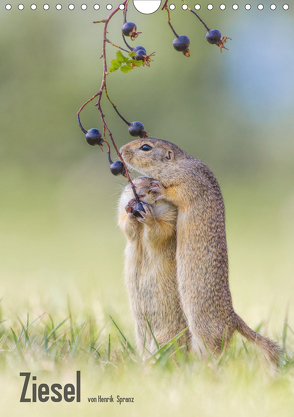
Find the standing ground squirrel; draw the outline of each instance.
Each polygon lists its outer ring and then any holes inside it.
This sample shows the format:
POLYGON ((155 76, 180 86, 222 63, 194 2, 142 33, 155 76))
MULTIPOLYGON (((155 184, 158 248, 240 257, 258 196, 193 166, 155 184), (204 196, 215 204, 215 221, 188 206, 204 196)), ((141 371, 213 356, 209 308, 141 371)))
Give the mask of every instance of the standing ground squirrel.
MULTIPOLYGON (((145 211, 140 211, 133 214, 132 205, 136 202, 130 183, 126 186, 119 201, 118 214, 118 224, 126 236, 127 242, 125 253, 125 278, 130 300, 131 310, 134 318, 137 343, 140 352, 145 348, 151 353, 156 352, 157 348, 146 320, 147 318, 153 333, 160 347, 164 345, 171 339, 188 326, 183 313, 179 295, 176 274, 176 230, 177 208, 171 203, 162 199, 155 203, 159 194, 158 190, 149 192, 155 179, 146 177, 138 177, 133 180, 138 195, 145 211)), ((179 344, 188 348, 190 336, 188 330, 179 338, 179 344)))
POLYGON ((225 213, 222 195, 217 181, 210 169, 201 161, 191 156, 170 142, 153 138, 135 140, 123 146, 120 151, 126 163, 133 168, 145 175, 151 176, 157 180, 153 182, 153 190, 159 191, 163 198, 174 204, 178 209, 176 258, 177 266, 177 281, 183 307, 192 337, 193 348, 198 349, 205 355, 205 346, 213 353, 220 354, 223 345, 227 346, 235 330, 239 332, 249 340, 256 343, 263 351, 269 361, 278 365, 281 355, 281 349, 277 344, 253 331, 246 324, 235 312, 233 308, 228 279, 228 260, 225 227, 225 213))

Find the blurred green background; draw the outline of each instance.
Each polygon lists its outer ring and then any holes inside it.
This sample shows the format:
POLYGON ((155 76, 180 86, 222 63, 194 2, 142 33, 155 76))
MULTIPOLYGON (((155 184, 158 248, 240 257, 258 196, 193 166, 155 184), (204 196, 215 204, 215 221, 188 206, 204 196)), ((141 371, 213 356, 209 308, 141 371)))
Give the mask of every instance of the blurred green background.
MULTIPOLYGON (((55 324, 68 317, 69 299, 74 323, 87 322, 87 318, 95 317, 98 328, 102 328, 112 315, 133 344, 133 325, 123 280, 123 261, 124 237, 116 224, 116 204, 126 180, 110 175, 106 152, 87 145, 77 123, 76 114, 81 105, 99 90, 102 76, 101 45, 102 26, 91 22, 107 17, 106 2, 118 6, 118 1, 96 1, 102 6, 98 12, 93 10, 94 1, 85 2, 89 9, 82 11, 78 2, 74 11, 68 11, 68 1, 59 12, 51 0, 48 12, 42 9, 43 1, 34 12, 26 0, 23 12, 17 9, 17 1, 11 0, 12 10, 6 11, 2 1, 0 11, 0 187, 1 193, 0 216, 0 297, 1 329, 5 328, 0 339, 1 368, 0 389, 1 409, 9 415, 32 415, 33 411, 47 415, 65 415, 74 411, 80 415, 88 394, 136 396, 135 407, 88 406, 86 415, 115 415, 162 415, 163 408, 170 415, 182 415, 194 415, 196 409, 200 415, 290 416, 293 412, 293 370, 284 378, 270 379, 263 361, 250 362, 244 349, 242 356, 229 359, 223 368, 196 364, 170 373, 159 369, 142 371, 133 365, 103 366, 87 360, 88 346, 81 345, 87 352, 57 364, 49 350, 24 349, 26 366, 21 360, 11 338, 10 327, 19 328, 18 317, 25 323, 28 312, 30 322, 46 312, 30 329, 31 334, 43 332, 50 313, 55 324), (29 370, 37 373, 39 381, 69 383, 77 369, 82 369, 83 404, 33 404, 29 406, 18 403, 21 386, 19 372, 29 370)), ((265 320, 262 331, 281 342, 285 311, 289 304, 289 325, 294 328, 294 145, 293 10, 284 11, 279 3, 275 11, 268 9, 272 1, 263 1, 264 10, 259 11, 253 3, 250 12, 244 9, 245 2, 237 2, 239 10, 232 10, 233 0, 226 2, 226 11, 220 11, 218 2, 210 12, 204 2, 199 13, 208 26, 233 39, 225 44, 230 50, 221 52, 205 41, 205 29, 190 12, 181 10, 181 1, 171 15, 176 32, 190 36, 192 57, 186 58, 172 48, 173 35, 167 24, 165 10, 146 17, 140 14, 130 5, 129 20, 134 21, 142 33, 133 45, 144 45, 148 53, 157 52, 150 67, 138 68, 126 75, 118 71, 107 77, 109 95, 128 121, 140 120, 152 136, 170 140, 207 164, 217 176, 225 199, 231 287, 235 309, 253 329, 265 320)), ((104 97, 102 103, 107 122, 119 147, 131 140, 126 127, 104 97)), ((86 129, 102 126, 94 101, 82 111, 81 120, 86 129)), ((115 43, 122 45, 121 33, 122 17, 119 12, 110 23, 108 37, 115 43)), ((107 46, 108 61, 115 57, 115 48, 107 46)), ((293 345, 293 334, 288 330, 289 343, 293 345)))
MULTIPOLYGON (((126 75, 118 71, 107 77, 109 95, 128 121, 140 120, 151 135, 174 142, 189 153, 205 162, 215 174, 222 188, 226 208, 231 288, 236 311, 253 327, 270 316, 270 335, 280 334, 287 304, 290 303, 290 318, 293 324, 294 246, 294 141, 293 10, 284 11, 280 5, 274 12, 269 9, 270 2, 264 0, 265 9, 246 11, 242 2, 238 11, 232 9, 230 0, 225 11, 220 11, 217 3, 212 11, 207 10, 204 3, 199 13, 209 27, 218 29, 233 40, 227 42, 228 51, 221 52, 205 41, 205 29, 190 12, 181 10, 181 2, 175 2, 177 8, 171 14, 175 30, 190 37, 192 56, 188 59, 172 48, 173 35, 166 22, 167 16, 164 10, 145 17, 130 6, 128 19, 135 22, 142 33, 132 45, 144 45, 148 53, 157 52, 150 67, 138 68, 126 75)), ((11 0, 12 10, 6 12, 1 4, 0 19, 0 136, 1 142, 0 186, 1 190, 0 223, 1 237, 0 294, 3 308, 15 315, 35 314, 44 307, 66 315, 68 296, 75 305, 75 314, 90 306, 96 306, 95 315, 103 322, 108 314, 118 316, 132 338, 132 322, 123 281, 123 259, 124 237, 116 225, 116 204, 126 180, 110 175, 106 152, 87 146, 76 120, 76 113, 80 106, 100 88, 102 72, 101 49, 102 26, 91 22, 108 16, 104 1, 99 11, 93 11, 93 1, 87 2, 88 9, 83 12, 77 2, 75 11, 68 11, 67 2, 59 12, 49 0, 50 10, 44 11, 39 3, 36 11, 31 11, 27 1, 23 11, 17 10, 17 2, 11 0)), ((126 127, 104 97, 102 103, 106 120, 119 147, 131 140, 126 127)), ((93 101, 81 113, 82 124, 87 128, 101 128, 101 121, 93 101)), ((121 33, 122 16, 119 12, 109 24, 109 40, 122 45, 121 33)), ((109 45, 107 51, 108 61, 115 57, 116 49, 109 45)))

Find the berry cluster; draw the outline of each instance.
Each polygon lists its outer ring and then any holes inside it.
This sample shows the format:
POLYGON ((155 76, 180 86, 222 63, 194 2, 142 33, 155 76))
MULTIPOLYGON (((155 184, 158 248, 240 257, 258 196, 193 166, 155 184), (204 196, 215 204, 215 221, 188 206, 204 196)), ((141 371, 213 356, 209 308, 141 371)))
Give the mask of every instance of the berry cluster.
MULTIPOLYGON (((107 152, 110 165, 110 170, 113 175, 122 175, 126 177, 132 186, 135 195, 134 204, 131 209, 135 216, 142 208, 134 186, 129 176, 129 172, 121 155, 118 150, 110 130, 106 123, 104 115, 101 106, 101 100, 103 93, 112 105, 114 109, 123 122, 127 124, 129 134, 133 137, 139 137, 143 138, 148 136, 143 124, 139 121, 129 122, 124 118, 110 98, 107 91, 106 80, 108 75, 120 69, 121 72, 127 73, 140 66, 150 66, 151 59, 154 55, 154 52, 148 55, 144 46, 137 46, 133 47, 128 44, 126 37, 133 41, 142 33, 137 31, 137 27, 135 23, 127 21, 127 11, 129 0, 123 0, 121 5, 112 11, 107 19, 95 23, 104 23, 102 47, 103 73, 100 90, 84 103, 77 113, 77 117, 80 128, 85 134, 87 143, 92 146, 98 145, 101 149, 104 143, 107 145, 107 152), (96 128, 86 130, 82 125, 80 119, 80 114, 84 107, 95 98, 98 98, 96 105, 100 114, 103 128, 102 132, 96 128), (122 8, 123 5, 123 13, 122 38, 128 50, 112 43, 107 37, 107 31, 108 23, 118 11, 122 8), (117 48, 116 59, 112 59, 110 67, 107 70, 106 49, 107 42, 117 48), (110 155, 110 146, 106 139, 106 132, 120 160, 112 161, 110 155), (127 53, 127 57, 124 53, 123 52, 127 53)), ((178 35, 174 29, 170 21, 170 13, 167 4, 169 0, 165 0, 162 9, 167 11, 168 15, 168 23, 175 36, 173 42, 173 46, 175 50, 183 53, 185 57, 190 57, 190 39, 185 35, 178 35)), ((196 12, 189 8, 187 9, 196 16, 206 29, 206 38, 209 43, 217 45, 220 49, 227 49, 224 44, 229 37, 221 37, 220 31, 216 29, 209 29, 196 12)))
MULTIPOLYGON (((168 14, 168 23, 173 32, 176 37, 173 41, 173 46, 175 50, 183 53, 186 57, 190 57, 190 52, 189 48, 190 42, 189 38, 185 35, 178 35, 174 29, 170 21, 170 13, 167 4, 169 0, 166 0, 162 8, 166 10, 168 14)), ((221 53, 223 49, 228 49, 224 45, 227 39, 232 39, 228 37, 221 38, 221 34, 219 30, 215 29, 209 29, 208 27, 199 16, 197 13, 187 6, 187 9, 195 15, 207 30, 206 36, 206 40, 211 44, 215 44, 220 48, 221 53)))

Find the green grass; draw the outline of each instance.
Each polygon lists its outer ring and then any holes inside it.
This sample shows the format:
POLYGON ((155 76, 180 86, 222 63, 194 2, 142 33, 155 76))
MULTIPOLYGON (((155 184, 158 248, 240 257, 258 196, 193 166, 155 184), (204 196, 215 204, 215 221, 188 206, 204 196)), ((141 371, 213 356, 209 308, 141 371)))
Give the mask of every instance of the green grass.
MULTIPOLYGON (((143 361, 136 351, 133 340, 133 330, 121 322, 120 317, 108 317, 102 326, 93 315, 89 314, 89 306, 82 311, 77 312, 72 303, 68 302, 67 313, 64 317, 57 311, 48 311, 44 304, 42 314, 35 315, 27 314, 21 318, 7 310, 1 308, 0 329, 0 367, 1 371, 0 386, 2 395, 1 404, 9 415, 49 415, 53 412, 58 416, 68 412, 72 415, 79 415, 85 412, 89 415, 107 415, 155 416, 159 415, 240 416, 276 416, 291 416, 294 408, 294 360, 291 352, 294 347, 294 335, 293 330, 285 318, 279 343, 285 347, 285 357, 278 371, 274 373, 259 350, 239 336, 234 336, 229 348, 219 357, 209 355, 205 361, 194 353, 184 354, 174 340, 154 354, 151 360, 143 361), (82 402, 78 404, 61 402, 57 405, 52 403, 18 403, 24 378, 19 376, 20 372, 30 372, 37 377, 38 383, 74 383, 76 370, 81 370, 82 402), (135 397, 135 403, 120 404, 88 403, 88 397, 97 397, 97 395, 106 396, 135 397)), ((262 323, 257 330, 263 333, 268 323, 262 323)))
POLYGON ((114 180, 100 181, 104 168, 96 168, 96 157, 86 161, 58 182, 50 179, 5 175, 6 198, 0 208, 2 221, 1 261, 0 370, 0 404, 5 416, 98 416, 200 416, 256 416, 260 417, 293 416, 294 402, 294 366, 291 354, 294 349, 293 295, 290 290, 293 286, 293 247, 292 229, 287 210, 291 195, 288 189, 280 189, 281 196, 271 197, 271 183, 264 192, 264 186, 248 184, 246 188, 237 183, 222 181, 227 213, 227 231, 230 266, 230 283, 235 309, 250 326, 277 341, 286 348, 286 359, 278 373, 271 372, 266 361, 258 349, 236 334, 229 348, 218 359, 210 355, 205 362, 194 354, 184 355, 176 346, 175 340, 157 353, 154 358, 143 363, 135 349, 133 325, 122 275, 124 238, 115 225, 115 206, 121 188, 114 180), (81 370, 82 403, 19 403, 23 380, 19 373, 29 371, 36 375, 38 382, 64 384, 75 381, 75 372, 81 370), (87 397, 108 396, 135 397, 135 403, 121 404, 88 403, 87 397))
POLYGON ((4 171, 2 181, 6 197, 0 207, 1 226, 0 339, 0 404, 4 416, 98 416, 179 416, 258 417, 293 416, 294 402, 294 366, 291 354, 294 350, 293 281, 293 242, 292 187, 280 186, 273 196, 274 183, 244 182, 221 179, 226 206, 231 289, 235 309, 250 327, 270 337, 286 348, 286 360, 277 373, 273 373, 259 350, 239 335, 234 337, 230 346, 219 358, 209 356, 205 362, 194 354, 184 355, 176 346, 175 341, 159 352, 153 359, 143 363, 135 351, 133 324, 123 280, 123 258, 124 238, 115 223, 115 207, 121 188, 116 179, 105 177, 105 166, 98 166, 96 155, 86 159, 60 179, 39 174, 37 180, 33 174, 22 175, 16 171, 4 171), (50 384, 74 382, 77 369, 81 371, 82 403, 19 403, 23 380, 19 373, 29 371, 37 376, 37 382, 50 384), (135 403, 123 404, 88 403, 87 397, 108 396, 135 397, 135 403))

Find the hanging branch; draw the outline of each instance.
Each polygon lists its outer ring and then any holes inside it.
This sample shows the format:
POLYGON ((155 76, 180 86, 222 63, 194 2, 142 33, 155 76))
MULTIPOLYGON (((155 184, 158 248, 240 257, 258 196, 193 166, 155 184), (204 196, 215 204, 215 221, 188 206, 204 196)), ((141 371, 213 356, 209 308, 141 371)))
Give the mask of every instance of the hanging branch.
MULTIPOLYGON (((144 138, 148 136, 143 124, 139 121, 131 122, 127 121, 118 110, 116 106, 109 96, 106 83, 107 75, 119 69, 124 73, 132 71, 135 67, 144 66, 150 66, 151 58, 155 53, 147 54, 146 49, 142 46, 131 47, 126 40, 128 36, 132 42, 142 32, 137 32, 137 27, 135 23, 127 21, 127 15, 129 0, 123 0, 121 4, 112 11, 107 18, 93 23, 103 23, 102 49, 102 53, 100 57, 103 63, 103 68, 101 85, 99 91, 96 93, 83 104, 78 111, 77 116, 78 123, 81 129, 86 136, 86 141, 91 145, 99 145, 101 150, 104 142, 107 146, 107 151, 111 172, 115 175, 122 175, 127 178, 133 189, 136 200, 139 201, 134 185, 130 177, 128 169, 118 149, 112 134, 106 122, 101 103, 103 92, 117 114, 124 123, 128 126, 128 130, 131 136, 144 138), (80 119, 80 114, 87 104, 91 102, 97 98, 96 106, 99 112, 103 128, 102 133, 96 128, 86 130, 83 126, 80 119), (119 10, 123 10, 123 17, 122 36, 127 49, 113 43, 107 36, 107 30, 109 22, 116 14, 119 10), (116 59, 112 59, 110 67, 107 67, 106 48, 107 43, 111 45, 117 49, 116 55, 116 59), (110 146, 106 139, 106 132, 109 137, 112 144, 119 159, 115 161, 111 161, 110 150, 110 146), (123 55, 122 51, 128 54, 128 56, 123 55)), ((168 0, 165 1, 161 9, 167 11, 168 17, 167 22, 175 36, 173 43, 174 49, 183 53, 186 57, 190 57, 190 41, 188 37, 184 35, 178 35, 171 23, 170 12, 168 5, 168 0)), ((225 49, 224 44, 226 40, 232 38, 224 37, 221 40, 221 33, 215 29, 210 30, 197 13, 187 6, 187 9, 194 14, 207 30, 206 38, 209 43, 218 45, 220 50, 225 49)))
MULTIPOLYGON (((120 50, 127 52, 126 50, 112 43, 107 37, 107 28, 110 21, 113 17, 120 9, 120 7, 117 7, 111 12, 107 18, 101 21, 97 21, 93 23, 104 23, 103 31, 102 48, 102 52, 101 57, 103 61, 103 67, 102 80, 101 85, 99 91, 95 94, 82 105, 77 114, 78 121, 79 125, 83 132, 87 134, 88 131, 82 126, 80 119, 80 114, 84 107, 98 96, 98 99, 95 105, 99 112, 101 119, 103 127, 103 141, 98 143, 101 147, 102 142, 106 143, 108 148, 107 151, 108 157, 110 164, 115 164, 111 159, 110 154, 110 147, 107 141, 106 142, 105 132, 107 132, 113 146, 120 160, 122 165, 116 164, 116 168, 120 169, 120 173, 127 178, 133 189, 136 200, 139 201, 139 199, 136 193, 134 185, 129 175, 129 171, 118 149, 113 137, 112 133, 109 128, 105 120, 105 116, 102 111, 101 102, 102 96, 104 91, 107 98, 110 102, 118 114, 121 118, 126 124, 131 125, 131 123, 127 122, 123 117, 118 111, 116 107, 108 95, 106 83, 107 70, 106 47, 106 43, 109 43, 120 50)), ((125 0, 120 4, 126 7, 129 0, 125 0)))

